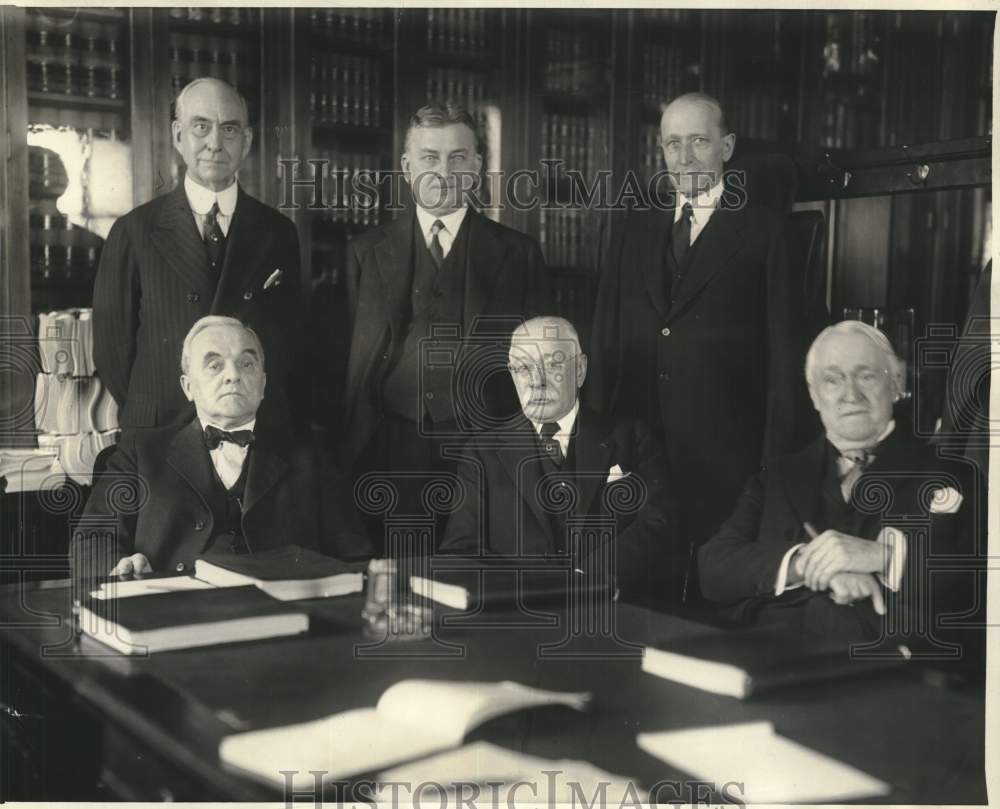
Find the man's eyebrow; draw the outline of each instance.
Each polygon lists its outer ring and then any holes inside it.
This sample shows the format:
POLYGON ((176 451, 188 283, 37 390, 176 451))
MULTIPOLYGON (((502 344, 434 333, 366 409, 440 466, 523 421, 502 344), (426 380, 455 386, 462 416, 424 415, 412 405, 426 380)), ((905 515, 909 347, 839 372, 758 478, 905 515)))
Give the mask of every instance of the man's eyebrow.
POLYGON ((205 354, 203 358, 203 365, 207 364, 212 360, 220 358, 221 356, 218 352, 210 351, 205 354))
POLYGON ((257 359, 259 359, 259 355, 256 349, 252 348, 248 348, 241 351, 241 356, 248 354, 257 359))

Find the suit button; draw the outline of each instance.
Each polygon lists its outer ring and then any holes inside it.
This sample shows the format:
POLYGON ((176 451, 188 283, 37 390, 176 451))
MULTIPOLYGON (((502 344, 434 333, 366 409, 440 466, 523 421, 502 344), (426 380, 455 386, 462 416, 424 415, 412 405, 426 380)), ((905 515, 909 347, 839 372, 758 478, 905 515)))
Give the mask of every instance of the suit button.
POLYGON ((204 522, 199 520, 194 524, 194 528, 196 531, 200 531, 204 530, 205 526, 204 522))
POLYGON ((249 301, 252 299, 253 295, 252 291, 246 291, 243 296, 243 300, 249 301))
POLYGON ((428 392, 425 394, 425 398, 429 400, 433 400, 434 398, 434 393, 432 392, 428 392))
POLYGON ((664 327, 661 331, 662 336, 666 337, 671 335, 671 331, 668 327, 664 327))
POLYGON ((666 372, 660 372, 659 375, 659 379, 662 381, 669 381, 670 377, 668 373, 666 372))
POLYGON ((187 293, 187 301, 191 303, 195 303, 199 301, 200 297, 197 293, 187 293))
POLYGON ((185 568, 185 564, 182 562, 180 562, 176 564, 175 568, 176 572, 181 573, 179 572, 184 572, 185 568))

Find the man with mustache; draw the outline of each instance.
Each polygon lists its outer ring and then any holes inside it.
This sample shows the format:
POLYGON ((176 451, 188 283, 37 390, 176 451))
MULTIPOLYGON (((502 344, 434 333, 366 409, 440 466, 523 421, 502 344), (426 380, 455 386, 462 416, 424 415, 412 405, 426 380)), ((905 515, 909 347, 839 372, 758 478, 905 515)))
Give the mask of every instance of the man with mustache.
POLYGON ((463 108, 450 104, 425 106, 413 114, 400 163, 415 204, 414 210, 351 241, 347 250, 346 275, 351 333, 345 396, 345 456, 355 473, 384 473, 398 489, 397 513, 424 513, 419 494, 430 473, 452 470, 454 464, 441 455, 443 444, 478 430, 497 413, 516 407, 504 367, 505 340, 517 322, 550 306, 551 297, 540 247, 534 239, 496 223, 469 207, 469 193, 478 182, 482 156, 474 119, 463 108))
POLYGON ((266 421, 289 428, 285 359, 294 355, 300 284, 300 259, 297 233, 290 219, 245 193, 237 182, 238 169, 250 151, 253 139, 245 101, 231 86, 215 78, 198 78, 187 85, 176 98, 171 142, 185 164, 184 178, 176 189, 134 209, 115 223, 104 246, 94 289, 94 356, 98 374, 120 407, 120 425, 125 428, 148 428, 188 421, 194 412, 176 383, 173 371, 186 333, 198 318, 211 314, 236 316, 254 327, 271 359, 271 387, 262 415, 266 421))
POLYGON ((341 558, 363 558, 371 555, 371 547, 353 508, 350 492, 326 456, 314 448, 304 449, 290 445, 283 432, 257 422, 267 380, 264 351, 256 333, 234 318, 210 315, 197 321, 183 340, 180 387, 185 398, 193 404, 197 415, 186 424, 126 433, 95 482, 81 525, 72 543, 73 569, 79 577, 192 571, 195 558, 206 552, 245 554, 293 543, 341 558), (110 538, 91 535, 96 525, 111 533, 110 538))
POLYGON ((442 552, 523 557, 571 553, 568 528, 592 526, 606 533, 609 519, 614 525, 614 555, 617 585, 624 600, 661 607, 677 599, 670 589, 669 550, 676 536, 668 502, 665 458, 647 427, 633 420, 612 422, 579 403, 579 391, 587 376, 588 360, 573 324, 560 317, 539 317, 529 321, 512 335, 508 367, 523 411, 510 423, 469 440, 458 467, 464 498, 448 522, 442 552))
POLYGON ((901 397, 904 369, 886 337, 875 328, 856 321, 845 321, 823 330, 813 343, 806 358, 806 376, 810 394, 826 433, 801 452, 769 460, 764 471, 749 480, 734 512, 699 554, 702 591, 730 617, 745 622, 790 622, 808 630, 851 642, 878 639, 887 608, 944 611, 971 571, 926 576, 926 563, 931 554, 975 553, 968 517, 977 509, 964 470, 905 433, 893 420, 893 406, 901 397), (927 528, 927 535, 918 539, 916 527, 927 528))

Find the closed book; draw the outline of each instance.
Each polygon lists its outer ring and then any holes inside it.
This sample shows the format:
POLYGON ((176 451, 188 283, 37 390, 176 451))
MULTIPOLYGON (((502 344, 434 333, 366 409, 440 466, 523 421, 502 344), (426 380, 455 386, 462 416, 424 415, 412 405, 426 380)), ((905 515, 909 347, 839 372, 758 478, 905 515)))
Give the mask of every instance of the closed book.
POLYGON ((284 606, 253 586, 152 594, 137 598, 99 600, 87 599, 80 607, 80 628, 83 633, 124 654, 141 654, 306 633, 309 626, 307 615, 284 606))
POLYGON ((253 585, 275 598, 283 601, 338 596, 358 592, 363 589, 363 563, 347 563, 295 545, 291 545, 247 555, 221 554, 206 554, 195 561, 195 577, 218 587, 253 585))
POLYGON ((447 566, 434 570, 427 575, 410 575, 410 588, 414 594, 459 610, 504 609, 564 602, 570 589, 577 588, 590 593, 610 589, 606 578, 598 579, 566 564, 522 564, 516 561, 497 559, 476 559, 463 566, 457 557, 448 559, 447 566))
POLYGON ((809 636, 776 627, 724 633, 672 643, 669 647, 646 646, 641 669, 659 677, 714 693, 744 699, 759 692, 816 681, 833 680, 867 675, 907 660, 905 651, 875 658, 852 656, 851 644, 843 641, 836 642, 819 636, 809 636))

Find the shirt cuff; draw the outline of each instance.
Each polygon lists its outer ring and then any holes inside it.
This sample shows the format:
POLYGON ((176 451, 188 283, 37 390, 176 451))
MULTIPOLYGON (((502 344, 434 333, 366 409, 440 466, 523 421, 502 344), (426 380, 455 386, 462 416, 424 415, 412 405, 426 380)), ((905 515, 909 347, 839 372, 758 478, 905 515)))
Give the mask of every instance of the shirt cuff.
POLYGON ((776 580, 775 589, 775 597, 780 596, 787 590, 791 590, 803 586, 804 582, 800 582, 790 585, 786 585, 789 565, 794 554, 799 548, 804 547, 805 543, 798 543, 789 549, 784 556, 781 563, 776 580))
POLYGON ((885 526, 876 540, 887 547, 887 561, 884 571, 878 574, 879 581, 886 587, 895 592, 899 590, 906 560, 907 550, 907 538, 905 532, 890 526, 885 526))

